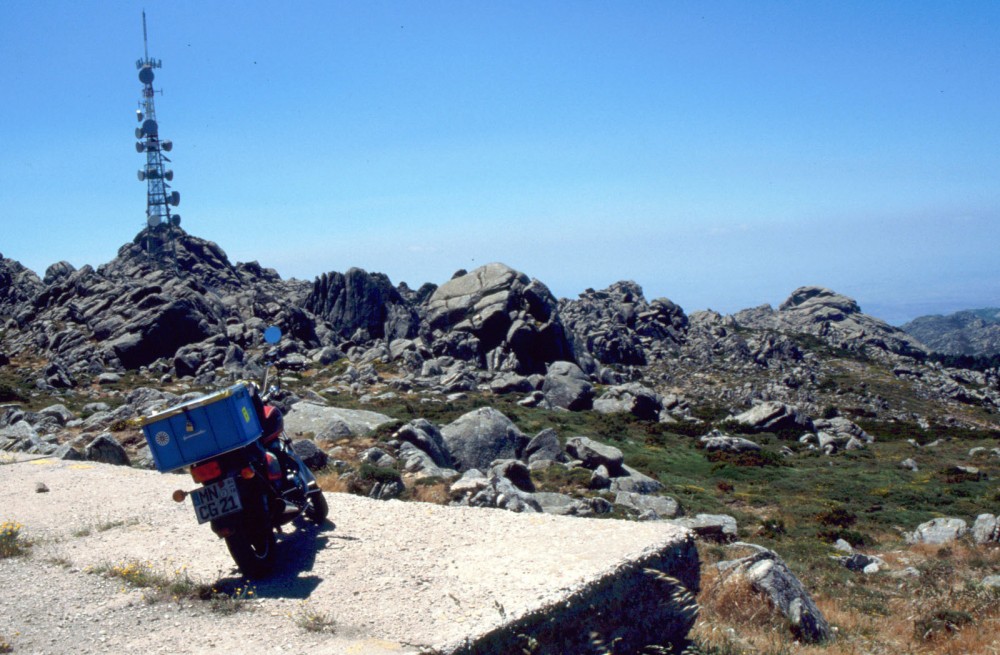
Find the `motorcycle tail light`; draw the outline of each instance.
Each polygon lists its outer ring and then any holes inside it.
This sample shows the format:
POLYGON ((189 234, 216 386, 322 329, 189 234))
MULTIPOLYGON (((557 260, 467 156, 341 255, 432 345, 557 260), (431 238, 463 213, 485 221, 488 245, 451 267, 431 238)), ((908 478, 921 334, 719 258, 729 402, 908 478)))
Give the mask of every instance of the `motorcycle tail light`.
POLYGON ((191 467, 191 474, 194 480, 199 483, 203 483, 212 480, 221 476, 222 472, 220 464, 215 459, 207 462, 191 467))
POLYGON ((253 478, 255 474, 254 468, 250 467, 246 467, 241 470, 241 477, 248 480, 253 478))
POLYGON ((266 453, 267 467, 267 475, 269 480, 273 482, 281 479, 282 475, 280 464, 274 454, 269 452, 266 453))

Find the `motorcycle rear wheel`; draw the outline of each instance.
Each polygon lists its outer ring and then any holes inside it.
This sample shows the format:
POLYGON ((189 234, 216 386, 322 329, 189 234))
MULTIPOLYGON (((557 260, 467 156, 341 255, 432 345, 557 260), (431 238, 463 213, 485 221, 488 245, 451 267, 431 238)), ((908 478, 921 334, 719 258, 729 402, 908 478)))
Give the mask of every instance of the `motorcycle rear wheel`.
POLYGON ((269 574, 273 569, 276 559, 276 537, 269 517, 265 516, 262 520, 262 524, 240 529, 225 538, 226 543, 231 555, 241 572, 248 578, 260 578, 269 574))
POLYGON ((308 494, 307 499, 307 506, 305 510, 306 517, 315 523, 320 524, 326 519, 329 511, 327 500, 321 490, 317 490, 308 494))

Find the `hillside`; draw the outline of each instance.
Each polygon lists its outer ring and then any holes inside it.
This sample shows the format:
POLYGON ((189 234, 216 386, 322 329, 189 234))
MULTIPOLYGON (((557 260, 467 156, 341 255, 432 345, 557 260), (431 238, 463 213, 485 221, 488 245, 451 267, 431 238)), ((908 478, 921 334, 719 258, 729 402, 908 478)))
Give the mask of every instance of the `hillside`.
POLYGON ((692 634, 702 653, 821 652, 810 642, 835 639, 823 652, 967 652, 968 638, 999 646, 997 583, 996 475, 1000 475, 1000 370, 945 366, 921 340, 864 312, 855 300, 816 285, 794 289, 777 308, 765 305, 726 315, 710 311, 688 312, 667 298, 647 299, 639 285, 627 280, 558 300, 541 281, 496 262, 417 289, 359 269, 325 273, 311 283, 285 279, 256 263, 232 263, 218 245, 178 231, 176 260, 153 262, 132 242, 98 269, 56 263, 41 276, 0 257, 0 451, 152 466, 141 435, 128 428, 126 419, 262 372, 262 327, 277 323, 285 333, 277 354, 287 428, 311 455, 326 491, 529 513, 669 522, 694 530, 701 539, 703 615, 692 634), (809 591, 790 607, 812 603, 830 622, 808 629, 802 615, 780 616, 781 601, 762 602, 760 584, 731 586, 729 572, 763 570, 795 573, 809 591), (959 630, 919 628, 941 608, 978 618, 959 630), (740 599, 775 612, 735 612, 731 601, 740 599), (771 549, 749 554, 729 544, 735 539, 771 549))
POLYGON ((934 351, 949 355, 968 355, 982 357, 1000 355, 1000 308, 986 308, 982 309, 962 311, 945 316, 940 315, 922 316, 901 326, 903 331, 919 340, 934 351))

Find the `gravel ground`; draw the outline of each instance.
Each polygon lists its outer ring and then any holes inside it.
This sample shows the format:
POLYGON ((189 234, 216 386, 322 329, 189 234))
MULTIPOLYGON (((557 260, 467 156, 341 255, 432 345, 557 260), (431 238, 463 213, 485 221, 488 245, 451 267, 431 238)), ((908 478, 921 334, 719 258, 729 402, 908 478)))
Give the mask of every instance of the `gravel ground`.
POLYGON ((207 526, 198 526, 189 500, 177 505, 169 497, 174 488, 192 489, 190 477, 96 464, 45 459, 0 465, 0 519, 23 523, 23 535, 34 543, 29 555, 0 560, 0 636, 11 640, 17 653, 161 652, 165 653, 246 652, 249 648, 260 653, 417 653, 430 646, 447 650, 537 610, 555 606, 591 582, 612 575, 626 563, 658 553, 686 539, 687 532, 666 524, 594 520, 369 499, 343 494, 327 494, 332 524, 287 526, 279 541, 280 566, 274 576, 253 584, 254 598, 233 614, 219 615, 204 600, 146 602, 146 593, 88 570, 134 559, 169 577, 183 575, 227 590, 244 584, 224 545, 207 526), (333 618, 334 631, 308 632, 299 625, 303 612, 333 618), (36 484, 44 483, 50 491, 37 493, 36 484))

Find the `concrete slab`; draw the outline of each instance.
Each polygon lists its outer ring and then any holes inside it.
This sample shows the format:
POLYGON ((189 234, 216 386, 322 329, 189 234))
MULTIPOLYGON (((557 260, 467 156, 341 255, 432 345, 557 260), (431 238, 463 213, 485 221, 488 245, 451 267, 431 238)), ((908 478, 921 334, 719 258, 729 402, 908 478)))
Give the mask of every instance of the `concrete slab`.
MULTIPOLYGON (((327 494, 333 526, 291 525, 279 542, 280 568, 273 577, 255 583, 255 612, 222 621, 192 606, 182 618, 186 625, 213 633, 214 652, 246 649, 246 636, 261 633, 283 643, 310 647, 307 652, 406 653, 510 653, 523 634, 556 644, 595 629, 607 634, 622 626, 637 639, 683 637, 694 618, 670 599, 671 591, 644 569, 653 568, 675 577, 693 592, 698 586, 698 557, 689 531, 662 523, 586 519, 394 501, 378 501, 342 494, 327 494), (337 620, 336 634, 319 636, 298 631, 289 615, 302 604, 337 620)), ((237 584, 239 575, 222 541, 196 522, 189 500, 177 505, 169 497, 173 489, 195 487, 187 477, 99 464, 42 459, 0 466, 0 521, 11 519, 24 524, 24 535, 37 542, 30 559, 2 561, 0 587, 18 594, 48 596, 51 589, 74 586, 58 575, 77 575, 79 584, 96 585, 99 577, 81 573, 88 567, 135 558, 168 575, 179 570, 200 581, 237 584), (43 561, 63 562, 61 567, 39 567, 43 561), (36 483, 43 482, 50 491, 36 494, 36 483), (39 568, 25 578, 24 569, 39 568)), ((106 636, 106 644, 130 648, 148 635, 148 629, 128 623, 106 636)), ((12 631, 19 630, 31 653, 34 634, 43 646, 45 637, 18 613, 2 617, 12 631)), ((203 645, 175 636, 168 628, 159 639, 172 652, 203 652, 203 645)), ((107 612, 129 611, 106 602, 107 612)))

